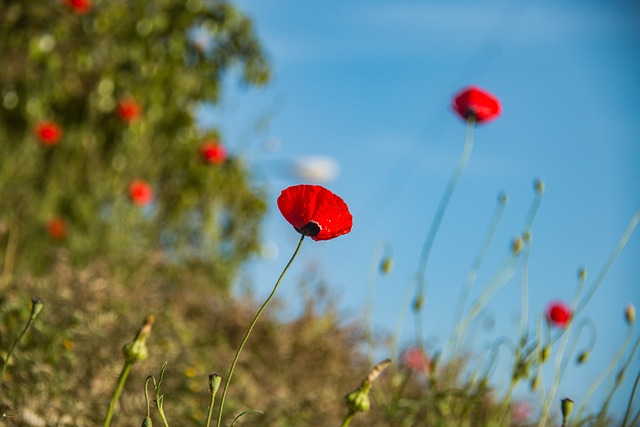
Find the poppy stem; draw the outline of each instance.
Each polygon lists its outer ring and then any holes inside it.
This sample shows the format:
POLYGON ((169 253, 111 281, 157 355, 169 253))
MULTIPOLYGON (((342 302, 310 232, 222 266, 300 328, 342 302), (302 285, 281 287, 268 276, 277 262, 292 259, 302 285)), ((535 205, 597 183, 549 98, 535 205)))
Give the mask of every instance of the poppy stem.
POLYGON ((544 427, 548 418, 550 409, 563 374, 563 359, 569 336, 573 327, 575 316, 575 311, 582 291, 584 286, 586 275, 584 274, 584 270, 580 269, 578 275, 578 286, 573 300, 571 306, 571 316, 568 324, 562 332, 562 339, 559 345, 555 361, 554 362, 554 377, 546 399, 543 404, 541 418, 537 427, 544 427))
MULTIPOLYGON (((459 179, 467 164, 471 154, 474 140, 473 135, 473 130, 477 120, 471 115, 467 120, 467 129, 464 148, 456 168, 453 173, 447 185, 438 205, 434 218, 431 224, 425 241, 423 247, 418 267, 417 286, 414 305, 417 317, 417 329, 420 330, 421 324, 421 315, 424 299, 426 277, 425 279, 427 265, 432 246, 449 202, 459 179)), ((422 348, 422 337, 418 335, 418 345, 422 348)))
POLYGON ((0 372, 0 387, 1 387, 9 364, 14 352, 21 341, 27 333, 31 327, 38 315, 41 311, 43 307, 43 301, 39 298, 32 298, 32 305, 30 317, 27 322, 25 326, 20 334, 13 343, 6 356, 4 360, 3 366, 0 372))
MULTIPOLYGON (((601 383, 613 370, 619 363, 630 343, 634 327, 630 326, 624 342, 609 364, 601 373, 597 378, 590 386, 583 398, 577 413, 575 420, 580 420, 580 417, 584 411, 588 402, 601 383)), ((603 406, 599 414, 604 414, 608 405, 608 402, 617 388, 617 381, 616 381, 613 388, 608 396, 606 403, 603 406)), ((640 338, 638 338, 631 353, 629 361, 632 358, 640 342, 640 338)))
POLYGON ((591 287, 583 299, 578 304, 573 315, 576 316, 585 307, 601 283, 608 271, 624 248, 633 232, 640 221, 640 209, 638 209, 632 218, 627 228, 623 234, 618 244, 591 286, 591 287))
MULTIPOLYGON (((484 238, 480 247, 468 271, 465 283, 457 304, 453 325, 459 324, 472 286, 476 281, 480 267, 483 262, 489 247, 495 235, 496 229, 504 211, 507 199, 502 192, 497 199, 498 202, 490 222, 485 232, 484 238)), ((451 360, 455 363, 455 359, 458 349, 458 336, 453 326, 448 346, 448 348, 451 352, 452 356, 451 360)))
MULTIPOLYGON (((221 425, 224 405, 226 396, 230 382, 240 355, 260 316, 275 294, 283 278, 293 261, 296 257, 300 249, 305 236, 303 233, 294 252, 275 284, 273 289, 254 317, 235 355, 226 379, 221 399, 216 426, 220 427, 221 425)), ((206 426, 209 427, 211 419, 209 414, 207 421, 206 426)))

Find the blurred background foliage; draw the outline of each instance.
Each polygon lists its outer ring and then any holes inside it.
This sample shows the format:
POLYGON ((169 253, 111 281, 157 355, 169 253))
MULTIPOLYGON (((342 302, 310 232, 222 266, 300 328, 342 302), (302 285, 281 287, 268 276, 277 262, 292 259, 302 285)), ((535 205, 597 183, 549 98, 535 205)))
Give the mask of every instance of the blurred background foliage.
POLYGON ((197 127, 193 112, 200 103, 219 101, 223 73, 239 70, 246 84, 263 85, 269 80, 269 68, 249 20, 227 2, 192 0, 130 1, 42 0, 38 1, 3 1, 0 7, 0 52, 3 70, 0 74, 0 243, 5 256, 4 280, 23 269, 45 271, 56 248, 65 247, 74 262, 84 263, 97 257, 106 258, 121 271, 136 266, 151 254, 161 254, 168 263, 191 263, 206 269, 216 284, 226 288, 241 262, 257 250, 260 221, 265 208, 262 192, 251 184, 247 171, 240 158, 230 157, 220 166, 204 162, 197 149, 206 140, 221 141, 215 129, 205 132, 197 127), (128 200, 128 185, 137 178, 150 184, 154 200, 143 208, 128 200), (63 133, 56 144, 39 143, 34 129, 43 122, 56 123, 63 133), (66 231, 57 238, 47 235, 47 225, 53 218, 63 222, 66 231), (129 113, 123 113, 121 103, 129 103, 129 113))

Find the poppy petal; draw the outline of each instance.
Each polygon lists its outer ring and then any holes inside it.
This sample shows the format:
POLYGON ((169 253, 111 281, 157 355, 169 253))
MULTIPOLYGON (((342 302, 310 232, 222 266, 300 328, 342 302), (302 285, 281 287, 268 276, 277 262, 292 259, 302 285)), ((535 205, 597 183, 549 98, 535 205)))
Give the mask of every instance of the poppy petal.
POLYGON ((298 232, 309 236, 314 240, 328 240, 350 232, 352 225, 352 217, 345 202, 339 197, 322 186, 312 185, 298 185, 289 187, 282 191, 277 201, 279 209, 284 217, 298 232))

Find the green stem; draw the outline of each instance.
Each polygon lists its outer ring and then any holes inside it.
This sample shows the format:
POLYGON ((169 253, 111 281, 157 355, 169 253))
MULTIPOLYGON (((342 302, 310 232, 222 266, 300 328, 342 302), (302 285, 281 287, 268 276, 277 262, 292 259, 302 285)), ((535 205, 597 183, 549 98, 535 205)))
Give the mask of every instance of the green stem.
MULTIPOLYGON (((482 264, 495 233, 506 204, 506 197, 503 193, 498 196, 498 203, 491 220, 487 228, 480 248, 474 259, 468 272, 464 286, 459 298, 454 318, 453 326, 459 324, 470 293, 471 289, 477 278, 479 270, 482 264)), ((453 355, 450 361, 455 362, 455 357, 457 352, 458 342, 457 344, 458 336, 455 332, 455 328, 452 328, 449 346, 453 355)))
MULTIPOLYGON (((216 426, 221 427, 222 418, 225 399, 231 379, 240 355, 253 329, 262 313, 275 294, 283 278, 299 251, 305 237, 304 233, 300 239, 296 248, 292 256, 276 282, 273 289, 256 314, 249 327, 235 355, 225 382, 225 384, 221 398, 221 401, 216 426)), ((207 425, 209 425, 210 419, 207 420, 207 425)))
POLYGON ((606 414, 610 403, 613 396, 617 390, 620 386, 624 377, 624 375, 640 344, 640 336, 636 341, 632 350, 627 360, 622 367, 616 376, 616 379, 614 385, 606 398, 605 402, 602 406, 598 416, 598 421, 600 421, 606 414))
POLYGON ((635 213, 627 228, 621 238, 618 244, 600 272, 599 273, 591 287, 583 299, 578 305, 573 315, 576 317, 581 310, 585 307, 601 283, 610 268, 614 263, 616 259, 626 245, 627 242, 634 230, 640 220, 640 208, 635 213))
POLYGON ((554 363, 554 377, 547 397, 543 404, 542 413, 541 417, 539 421, 538 427, 544 427, 548 418, 552 403, 564 372, 562 368, 563 364, 563 359, 569 336, 573 327, 576 309, 585 281, 585 275, 582 273, 582 269, 578 274, 578 284, 571 306, 571 319, 567 327, 562 332, 562 338, 554 363))
POLYGON ((123 389, 125 383, 133 365, 133 363, 129 361, 126 361, 120 374, 118 379, 117 386, 113 394, 103 425, 103 427, 109 427, 114 413, 116 404, 123 389))
POLYGON ((349 412, 343 421, 343 422, 341 425, 341 427, 348 427, 355 414, 354 412, 349 412))
POLYGON ((509 282, 515 273, 518 257, 518 253, 512 251, 502 263, 494 274, 489 280, 482 293, 475 302, 464 319, 460 321, 456 330, 456 335, 459 337, 458 344, 463 346, 467 330, 474 319, 500 289, 509 282))
POLYGON ((15 341, 14 341, 5 358, 2 369, 0 373, 0 385, 2 385, 6 372, 9 362, 18 345, 29 330, 40 312, 42 310, 43 304, 42 300, 38 298, 34 298, 32 301, 32 306, 31 313, 30 317, 22 331, 15 341))
POLYGON ((159 405, 157 409, 164 426, 167 427, 169 427, 168 421, 164 412, 163 405, 159 405))
MULTIPOLYGON (((431 249, 438 231, 448 204, 459 179, 467 164, 471 154, 474 140, 473 135, 473 131, 476 121, 472 118, 467 119, 467 129, 465 143, 459 162, 447 185, 438 205, 434 218, 431 224, 425 241, 423 247, 418 267, 417 286, 415 299, 418 305, 416 309, 416 320, 417 324, 421 329, 422 319, 421 314, 424 301, 426 274, 426 269, 431 249)), ((419 345, 422 349, 422 337, 419 337, 419 345)))
POLYGON ((634 385, 630 396, 629 401, 623 422, 622 427, 626 427, 627 421, 630 415, 631 409, 635 394, 638 384, 640 381, 640 372, 639 372, 634 383, 634 385))

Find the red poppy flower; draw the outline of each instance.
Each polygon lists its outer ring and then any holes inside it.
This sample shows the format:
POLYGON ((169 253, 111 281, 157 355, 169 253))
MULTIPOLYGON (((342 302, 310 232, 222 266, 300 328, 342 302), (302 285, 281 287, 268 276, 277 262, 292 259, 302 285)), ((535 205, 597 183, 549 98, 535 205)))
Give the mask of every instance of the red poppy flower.
POLYGON ((200 148, 200 154, 203 160, 207 163, 218 165, 224 163, 227 158, 227 153, 225 147, 219 143, 211 141, 206 141, 200 148))
POLYGON ((341 198, 322 186, 312 185, 297 185, 286 188, 282 191, 277 201, 278 206, 283 216, 299 233, 310 237, 315 241, 332 239, 351 231, 352 225, 352 216, 346 204, 341 198))
POLYGON ((65 3, 70 7, 78 14, 84 14, 88 13, 91 7, 91 3, 90 0, 65 0, 65 3))
POLYGON ((571 319, 572 314, 569 306, 564 303, 559 301, 556 301, 549 304, 547 308, 545 313, 548 323, 559 328, 565 328, 571 319))
POLYGON ((49 236, 53 239, 58 240, 62 240, 66 237, 67 233, 67 228, 65 222, 61 219, 57 217, 51 219, 47 224, 47 229, 49 236))
POLYGON ((432 363, 430 359, 424 351, 418 348, 413 347, 406 350, 403 356, 403 360, 407 367, 414 371, 421 373, 430 373, 432 368, 432 363))
POLYGON ((118 104, 116 110, 117 114, 123 122, 131 122, 137 118, 140 114, 140 107, 136 101, 130 99, 128 100, 121 100, 118 104))
POLYGON ((142 180, 135 180, 130 183, 129 188, 129 195, 133 203, 142 206, 146 205, 152 201, 153 195, 153 191, 150 185, 146 182, 142 180))
POLYGON ((471 86, 458 93, 454 98, 452 106, 453 110, 464 120, 475 119, 476 123, 483 123, 495 119, 501 112, 501 106, 499 100, 491 94, 475 86, 471 86))
POLYGON ((62 129, 57 123, 48 121, 38 122, 34 128, 34 132, 36 136, 43 145, 48 146, 52 146, 57 144, 60 140, 62 136, 62 129))

